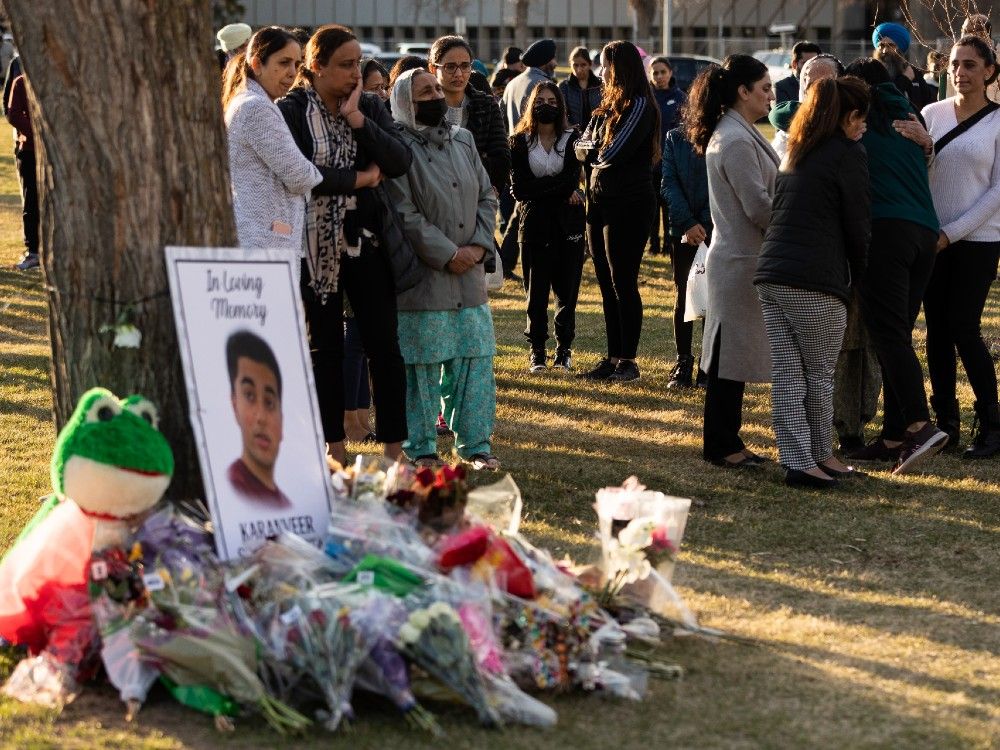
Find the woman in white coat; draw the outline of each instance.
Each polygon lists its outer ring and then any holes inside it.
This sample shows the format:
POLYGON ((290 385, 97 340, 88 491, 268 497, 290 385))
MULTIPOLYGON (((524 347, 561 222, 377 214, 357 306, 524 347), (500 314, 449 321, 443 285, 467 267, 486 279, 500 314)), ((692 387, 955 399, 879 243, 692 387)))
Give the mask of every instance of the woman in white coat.
POLYGON ((771 370, 770 350, 759 302, 753 282, 763 237, 769 222, 779 159, 769 144, 753 124, 768 113, 774 94, 766 66, 748 55, 731 55, 719 66, 710 66, 696 79, 689 94, 688 137, 698 154, 706 156, 711 212, 715 224, 706 269, 708 303, 704 331, 702 368, 708 373, 704 420, 703 458, 717 465, 734 469, 757 465, 762 459, 747 449, 740 436, 745 382, 769 382, 771 370))
POLYGON ((245 50, 231 59, 224 72, 222 101, 228 137, 231 181, 238 241, 241 248, 286 248, 294 251, 293 268, 298 274, 303 244, 303 235, 306 201, 312 190, 320 194, 331 192, 323 186, 327 175, 303 155, 296 144, 280 111, 274 102, 288 93, 302 59, 301 46, 291 33, 278 27, 266 27, 252 35, 245 50))

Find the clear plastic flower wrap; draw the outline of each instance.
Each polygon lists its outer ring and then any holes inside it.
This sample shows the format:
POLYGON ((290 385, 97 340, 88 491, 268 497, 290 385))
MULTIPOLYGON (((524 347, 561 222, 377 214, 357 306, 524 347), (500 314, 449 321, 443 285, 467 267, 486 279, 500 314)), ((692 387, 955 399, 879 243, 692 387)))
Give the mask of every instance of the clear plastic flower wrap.
POLYGON ((357 672, 377 640, 377 631, 365 624, 379 620, 377 613, 386 611, 388 598, 378 592, 355 585, 327 583, 297 593, 261 610, 261 618, 269 649, 279 659, 300 674, 308 675, 324 699, 326 706, 322 719, 327 730, 335 731, 343 720, 354 718, 350 700, 357 672))
POLYGON ((359 668, 356 684, 359 688, 387 697, 403 714, 411 726, 428 732, 439 737, 443 732, 433 715, 418 703, 411 687, 409 669, 406 661, 393 643, 393 636, 407 619, 408 611, 400 599, 393 596, 377 600, 378 606, 367 607, 357 619, 358 625, 375 639, 368 657, 359 668))
POLYGON ((422 669, 451 689, 476 710, 481 722, 488 726, 499 726, 503 723, 488 691, 458 614, 452 606, 439 600, 425 608, 419 608, 412 612, 397 634, 397 644, 401 651, 422 669))
POLYGON ((324 547, 325 552, 346 572, 356 565, 368 554, 399 560, 418 569, 434 570, 434 552, 426 543, 415 526, 413 516, 390 507, 385 503, 354 503, 337 505, 333 510, 324 547))
POLYGON ((273 729, 282 734, 301 731, 310 725, 311 721, 271 695, 257 674, 258 645, 253 639, 238 632, 216 613, 204 622, 195 622, 195 616, 189 611, 184 614, 189 625, 172 630, 163 629, 150 618, 139 616, 131 626, 132 640, 174 684, 192 687, 205 686, 244 705, 258 710, 273 729))

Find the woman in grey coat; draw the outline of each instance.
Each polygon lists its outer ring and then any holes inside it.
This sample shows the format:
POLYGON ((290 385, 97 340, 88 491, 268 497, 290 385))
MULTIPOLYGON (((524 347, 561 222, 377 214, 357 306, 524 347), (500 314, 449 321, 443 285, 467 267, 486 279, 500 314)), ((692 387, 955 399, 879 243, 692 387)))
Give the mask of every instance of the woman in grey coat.
POLYGON ((493 362, 496 350, 494 329, 486 293, 485 264, 495 262, 493 237, 497 201, 471 132, 443 121, 447 107, 441 83, 426 70, 410 70, 396 79, 391 95, 392 113, 414 158, 409 172, 388 182, 388 189, 401 214, 406 233, 426 272, 418 285, 398 296, 398 326, 400 346, 406 366, 408 438, 403 448, 420 463, 436 462, 436 423, 440 408, 454 433, 458 455, 477 469, 498 469, 501 463, 492 453, 490 443, 495 414, 495 385, 493 362))
POLYGON ((762 63, 747 55, 731 55, 719 66, 709 66, 694 82, 689 97, 688 136, 697 153, 706 155, 710 201, 714 230, 706 264, 708 303, 704 330, 702 366, 708 374, 704 419, 703 458, 717 465, 732 468, 752 467, 763 460, 747 449, 739 435, 745 382, 769 382, 771 370, 770 350, 760 305, 753 282, 763 236, 769 222, 779 159, 769 144, 753 124, 767 114, 774 97, 768 71, 762 63))

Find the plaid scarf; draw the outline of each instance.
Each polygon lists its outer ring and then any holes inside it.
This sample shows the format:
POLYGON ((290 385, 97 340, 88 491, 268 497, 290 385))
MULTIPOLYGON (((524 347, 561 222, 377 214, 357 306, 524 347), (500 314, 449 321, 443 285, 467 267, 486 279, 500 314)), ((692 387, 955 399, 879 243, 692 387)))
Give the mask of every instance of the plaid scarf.
MULTIPOLYGON (((350 195, 339 194, 327 196, 313 196, 307 205, 306 222, 307 263, 310 276, 310 287, 325 305, 328 294, 337 293, 343 238, 344 219, 350 195)), ((344 118, 329 111, 313 88, 307 88, 306 118, 313 143, 313 162, 316 166, 349 169, 354 167, 357 146, 350 127, 344 118)))

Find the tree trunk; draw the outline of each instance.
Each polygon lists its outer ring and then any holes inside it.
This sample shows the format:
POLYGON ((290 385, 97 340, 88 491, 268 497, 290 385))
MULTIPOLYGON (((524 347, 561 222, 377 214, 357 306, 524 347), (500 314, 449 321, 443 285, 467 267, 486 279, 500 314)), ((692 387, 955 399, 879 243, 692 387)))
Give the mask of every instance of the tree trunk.
POLYGON ((515 5, 515 44, 523 50, 527 48, 528 44, 528 13, 530 0, 513 0, 515 5))
POLYGON ((227 146, 221 113, 219 67, 212 53, 211 8, 206 0, 6 0, 6 6, 28 80, 38 160, 42 261, 48 286, 54 408, 57 427, 65 424, 83 390, 100 384, 120 395, 143 393, 161 409, 161 428, 173 447, 176 460, 172 497, 204 497, 188 409, 163 255, 164 245, 233 246, 236 238, 228 174, 227 146), (113 348, 113 334, 100 330, 124 315, 143 332, 139 349, 113 348))

